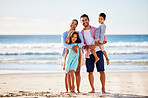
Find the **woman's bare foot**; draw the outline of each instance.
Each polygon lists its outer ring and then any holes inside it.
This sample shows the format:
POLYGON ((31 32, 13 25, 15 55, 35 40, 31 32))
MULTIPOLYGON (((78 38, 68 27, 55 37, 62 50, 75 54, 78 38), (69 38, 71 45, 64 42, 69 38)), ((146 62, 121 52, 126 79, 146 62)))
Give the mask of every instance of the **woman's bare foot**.
POLYGON ((107 65, 111 64, 110 63, 109 59, 106 59, 107 65))
POLYGON ((95 60, 94 64, 96 64, 98 60, 99 62, 100 58, 96 57, 98 58, 95 58, 95 60))

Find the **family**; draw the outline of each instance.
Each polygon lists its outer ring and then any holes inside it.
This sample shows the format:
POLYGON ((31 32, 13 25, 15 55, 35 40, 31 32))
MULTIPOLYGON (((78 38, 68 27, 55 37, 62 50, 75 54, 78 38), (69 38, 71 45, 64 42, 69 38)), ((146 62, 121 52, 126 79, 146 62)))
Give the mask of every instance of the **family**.
POLYGON ((101 73, 100 74, 100 79, 102 87, 102 91, 101 89, 102 94, 106 93, 105 90, 105 77, 104 60, 103 55, 104 55, 106 59, 107 65, 110 63, 106 52, 104 49, 104 44, 107 43, 107 39, 105 35, 106 26, 104 23, 105 19, 106 21, 106 17, 105 13, 100 13, 99 16, 98 21, 100 25, 97 29, 96 27, 90 25, 89 23, 90 21, 88 15, 84 14, 80 17, 81 24, 82 24, 84 28, 80 31, 82 32, 76 31, 77 24, 78 26, 78 21, 75 19, 74 18, 71 22, 69 31, 64 32, 62 36, 62 42, 64 46, 63 54, 63 61, 64 59, 63 66, 63 70, 65 70, 65 84, 66 92, 68 92, 69 91, 74 93, 75 91, 75 80, 76 78, 76 82, 77 92, 80 93, 79 87, 80 89, 80 84, 81 78, 80 73, 82 61, 83 52, 84 53, 86 68, 88 73, 88 77, 91 88, 91 91, 88 93, 95 93, 94 81, 93 70, 94 72, 94 67, 96 64, 97 72, 101 73))

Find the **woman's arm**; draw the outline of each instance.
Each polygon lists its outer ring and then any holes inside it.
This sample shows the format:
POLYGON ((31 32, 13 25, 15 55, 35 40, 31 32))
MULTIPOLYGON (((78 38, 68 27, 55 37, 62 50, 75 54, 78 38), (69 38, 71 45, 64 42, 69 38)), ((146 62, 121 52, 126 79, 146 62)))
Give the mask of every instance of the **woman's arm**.
POLYGON ((72 45, 66 43, 65 41, 67 37, 67 32, 64 32, 61 38, 61 40, 65 48, 72 48, 72 45))
POLYGON ((81 41, 82 42, 77 45, 81 48, 84 46, 84 42, 83 37, 80 31, 79 33, 79 37, 81 41))
POLYGON ((79 58, 78 67, 82 66, 81 65, 81 52, 82 54, 81 50, 82 51, 80 47, 79 49, 79 58))

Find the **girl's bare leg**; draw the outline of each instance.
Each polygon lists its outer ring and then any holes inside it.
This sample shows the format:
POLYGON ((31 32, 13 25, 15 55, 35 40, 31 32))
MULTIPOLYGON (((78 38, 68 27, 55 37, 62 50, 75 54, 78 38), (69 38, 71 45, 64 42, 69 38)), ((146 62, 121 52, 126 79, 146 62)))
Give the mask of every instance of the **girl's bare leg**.
POLYGON ((65 82, 66 94, 68 91, 68 74, 65 74, 65 82))
POLYGON ((74 72, 75 74, 74 70, 72 70, 69 72, 70 74, 72 86, 71 87, 71 92, 75 92, 75 88, 74 83, 75 79, 74 78, 74 72))
POLYGON ((67 76, 68 82, 69 91, 71 91, 71 80, 69 72, 68 72, 67 76))
POLYGON ((80 74, 80 68, 78 68, 75 73, 76 79, 77 91, 79 94, 80 92, 79 90, 80 86, 81 77, 80 74))

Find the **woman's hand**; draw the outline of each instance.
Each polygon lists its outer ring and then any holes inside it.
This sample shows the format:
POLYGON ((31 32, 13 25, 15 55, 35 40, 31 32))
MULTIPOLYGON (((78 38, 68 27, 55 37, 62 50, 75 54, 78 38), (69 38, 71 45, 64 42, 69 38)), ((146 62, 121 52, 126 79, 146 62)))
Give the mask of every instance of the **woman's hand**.
POLYGON ((77 49, 78 48, 80 47, 77 45, 75 46, 73 46, 72 49, 76 54, 78 52, 77 49))

